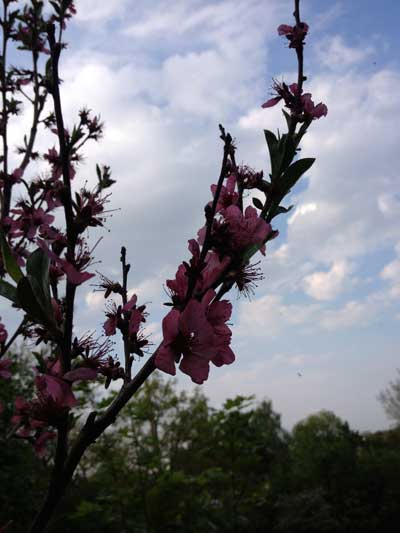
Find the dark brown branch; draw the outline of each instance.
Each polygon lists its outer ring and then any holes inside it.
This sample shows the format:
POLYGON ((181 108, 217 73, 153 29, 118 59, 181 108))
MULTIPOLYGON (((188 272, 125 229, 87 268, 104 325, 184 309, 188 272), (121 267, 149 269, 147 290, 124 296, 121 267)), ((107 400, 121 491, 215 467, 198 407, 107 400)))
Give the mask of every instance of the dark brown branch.
POLYGON ((10 348, 14 342, 21 332, 26 322, 26 317, 24 317, 20 324, 15 331, 8 341, 3 347, 1 350, 0 354, 0 358, 4 356, 10 348))
POLYGON ((155 352, 147 361, 143 367, 129 383, 124 385, 120 392, 105 412, 100 416, 96 418, 97 413, 93 412, 89 415, 87 420, 72 448, 66 461, 63 470, 58 477, 51 490, 49 490, 42 508, 36 517, 31 529, 29 533, 42 533, 45 529, 56 507, 62 498, 69 483, 82 457, 86 450, 104 431, 108 427, 115 422, 117 416, 122 409, 143 384, 156 368, 154 364, 154 360, 157 352, 155 352))
MULTIPOLYGON (((77 236, 74 225, 74 220, 72 202, 69 155, 66 141, 59 86, 60 82, 58 69, 61 50, 61 44, 55 41, 55 28, 53 24, 48 25, 48 37, 51 54, 51 70, 50 91, 53 97, 58 137, 64 188, 64 196, 63 203, 65 215, 67 236, 67 259, 73 262, 75 255, 75 249, 77 236)), ((76 286, 72 284, 67 279, 66 288, 66 304, 64 334, 61 363, 64 372, 70 370, 71 363, 70 356, 73 326, 73 314, 76 286)))
POLYGON ((3 0, 3 30, 2 53, 0 60, 0 66, 1 70, 0 74, 1 78, 2 106, 1 134, 3 139, 3 169, 5 184, 3 195, 1 195, 1 205, 2 209, 1 218, 3 220, 5 216, 5 205, 9 187, 7 178, 8 174, 8 148, 7 133, 8 123, 7 100, 7 77, 6 68, 7 52, 8 32, 7 27, 8 23, 7 2, 3 0))
MULTIPOLYGON (((130 353, 129 338, 129 325, 127 325, 123 332, 124 357, 125 369, 125 382, 129 382, 131 379, 131 371, 133 359, 130 353)), ((127 288, 128 275, 130 268, 130 264, 126 264, 126 248, 122 246, 121 251, 122 275, 122 300, 124 305, 128 302, 127 288)))
MULTIPOLYGON (((223 156, 220 173, 211 208, 206 205, 206 232, 198 263, 198 269, 202 268, 206 255, 211 246, 211 239, 212 227, 217 206, 223 183, 224 180, 227 174, 227 167, 228 159, 234 152, 234 148, 232 142, 232 138, 230 134, 226 133, 222 125, 219 125, 222 140, 224 141, 223 156)), ((200 271, 193 271, 189 277, 187 294, 186 292, 185 304, 190 300, 200 271)))

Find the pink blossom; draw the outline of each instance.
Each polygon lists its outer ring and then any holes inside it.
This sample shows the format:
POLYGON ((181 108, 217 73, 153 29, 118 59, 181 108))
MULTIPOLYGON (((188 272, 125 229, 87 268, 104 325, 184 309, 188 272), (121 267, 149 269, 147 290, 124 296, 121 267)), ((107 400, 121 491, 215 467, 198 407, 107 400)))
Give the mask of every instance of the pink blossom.
POLYGON ((54 220, 54 216, 47 213, 41 208, 35 209, 24 204, 19 207, 11 210, 11 213, 17 217, 13 218, 8 217, 6 222, 11 224, 10 232, 14 237, 20 237, 25 236, 31 240, 35 237, 38 228, 51 224, 54 220))
POLYGON ((164 318, 162 322, 163 336, 163 341, 160 347, 157 351, 155 359, 155 364, 157 368, 169 374, 174 375, 176 374, 175 362, 178 362, 181 354, 176 342, 179 334, 179 322, 180 312, 176 309, 172 309, 164 318))
MULTIPOLYGON (((230 347, 232 332, 226 324, 226 322, 230 319, 232 311, 232 304, 226 300, 214 301, 208 306, 206 315, 208 320, 212 325, 214 331, 214 335, 216 354, 212 361, 217 366, 221 366, 225 364, 231 364, 235 359, 234 354, 230 347)), ((209 290, 208 297, 213 297, 214 293, 209 290)))
POLYGON ((74 285, 79 285, 94 277, 95 274, 87 272, 81 272, 76 269, 71 263, 64 259, 58 259, 59 263, 62 269, 65 273, 69 282, 74 285))
POLYGON ((81 272, 71 263, 67 260, 60 257, 52 251, 51 251, 46 242, 40 239, 37 239, 38 246, 42 248, 46 253, 55 263, 66 275, 67 279, 71 284, 75 285, 79 285, 92 278, 95 274, 87 272, 81 272))
MULTIPOLYGON (((272 231, 271 225, 264 221, 265 220, 258 216, 257 211, 254 207, 248 206, 245 211, 244 216, 237 206, 231 206, 223 211, 223 217, 228 225, 228 229, 231 242, 231 246, 233 249, 242 250, 252 245, 257 244, 261 245, 266 241, 267 237, 272 231)), ((260 250, 264 253, 263 249, 260 250)))
POLYGON ((106 321, 104 322, 103 327, 106 336, 111 336, 116 334, 116 330, 119 316, 115 313, 115 314, 108 313, 107 315, 108 317, 106 321))
POLYGON ((78 403, 71 389, 71 385, 62 379, 54 376, 44 374, 36 377, 36 386, 41 397, 44 401, 48 400, 52 400, 57 408, 63 409, 73 407, 78 403))
POLYGON ((258 188, 262 182, 263 176, 263 171, 256 172, 256 171, 246 165, 241 165, 238 170, 238 176, 237 178, 240 185, 243 189, 249 189, 258 188))
MULTIPOLYGON (((216 208, 216 212, 218 212, 225 208, 229 206, 237 203, 239 196, 237 192, 235 192, 236 180, 236 176, 232 173, 228 178, 226 182, 226 186, 222 185, 216 208)), ((211 191, 214 197, 217 189, 217 185, 213 184, 211 187, 211 191)))
POLYGON ((268 108, 273 106, 283 99, 286 107, 292 111, 297 116, 304 114, 303 118, 308 118, 317 119, 327 115, 328 110, 326 105, 322 103, 315 105, 312 100, 312 95, 309 93, 301 94, 300 99, 298 93, 298 85, 295 83, 290 84, 289 86, 284 83, 273 82, 273 88, 278 95, 265 102, 262 106, 264 108, 268 108))
POLYGON ((122 308, 122 311, 129 311, 133 309, 136 306, 137 302, 137 296, 138 295, 134 294, 132 296, 122 308))
POLYGON ((133 309, 130 316, 129 321, 129 335, 133 335, 138 333, 142 322, 145 322, 145 318, 142 312, 138 309, 133 309))
POLYGON ((39 458, 43 458, 45 456, 47 449, 47 445, 48 441, 54 439, 56 436, 56 432, 44 431, 35 439, 34 444, 33 443, 35 453, 39 458))
POLYGON ((76 381, 83 381, 96 379, 97 375, 96 369, 87 367, 79 367, 81 368, 76 368, 68 372, 63 375, 63 379, 68 381, 72 383, 76 381))
POLYGON ((4 359, 0 359, 0 377, 4 379, 9 379, 12 377, 12 373, 9 369, 12 364, 12 360, 7 358, 2 358, 4 359))
POLYGON ((13 183, 20 183, 21 179, 23 175, 24 171, 22 168, 16 168, 12 173, 11 175, 13 183))
MULTIPOLYGON (((212 235, 213 248, 219 255, 223 256, 228 255, 232 257, 243 251, 248 247, 255 244, 260 245, 260 251, 264 254, 265 248, 263 244, 272 230, 271 225, 265 222, 265 220, 258 216, 256 209, 251 206, 247 207, 244 214, 241 211, 238 206, 233 205, 221 211, 223 220, 213 220, 212 235)), ((198 233, 198 239, 200 244, 204 244, 206 229, 202 228, 198 233)))
POLYGON ((20 437, 24 437, 25 438, 30 436, 32 432, 39 428, 45 427, 46 423, 42 420, 38 420, 32 417, 33 413, 32 411, 32 407, 35 402, 27 402, 23 397, 19 396, 15 400, 15 410, 13 415, 11 419, 11 424, 14 426, 19 426, 17 433, 20 437))
POLYGON ((206 256, 206 265, 203 269, 200 274, 200 279, 196 285, 196 289, 200 292, 204 292, 211 288, 225 270, 231 261, 231 260, 227 255, 221 260, 218 255, 218 254, 212 251, 209 251, 206 256))
POLYGON ((293 31, 293 26, 288 25, 284 24, 281 24, 277 29, 279 35, 281 36, 291 34, 293 31))
POLYGON ((178 268, 177 273, 176 271, 175 279, 166 280, 166 284, 171 293, 172 297, 177 301, 182 302, 184 301, 186 296, 188 285, 187 269, 183 263, 178 268))
POLYGON ((275 106, 282 98, 282 96, 276 96, 272 98, 263 103, 261 107, 264 108, 269 108, 275 106))
POLYGON ((210 361, 218 366, 232 363, 235 357, 229 346, 231 335, 229 328, 225 323, 229 318, 231 313, 231 305, 228 301, 210 303, 215 296, 215 291, 209 290, 200 302, 192 298, 181 313, 173 308, 163 320, 163 342, 156 355, 155 362, 157 368, 175 376, 175 363, 180 362, 179 369, 189 375, 195 383, 201 384, 208 378, 210 361))
POLYGON ((283 82, 281 83, 274 80, 272 88, 278 95, 274 97, 265 102, 261 107, 263 108, 267 108, 275 106, 279 101, 283 99, 285 103, 285 106, 292 110, 294 110, 297 103, 298 103, 297 96, 298 89, 297 88, 297 84, 295 83, 290 84, 289 86, 283 82))
POLYGON ((318 119, 322 117, 327 115, 328 110, 326 105, 320 102, 319 104, 315 105, 312 99, 312 95, 310 93, 306 93, 301 96, 301 101, 303 105, 304 112, 308 115, 313 119, 318 119))
POLYGON ((167 280, 166 284, 171 294, 172 298, 175 303, 184 303, 188 288, 188 276, 187 274, 190 269, 195 269, 197 277, 196 283, 194 289, 195 292, 200 293, 206 292, 218 279, 222 273, 227 267, 230 262, 230 257, 225 257, 221 260, 217 254, 211 251, 208 252, 201 269, 199 270, 200 249, 199 244, 195 239, 190 239, 188 248, 192 255, 190 262, 190 267, 186 262, 179 266, 174 280, 167 280))
POLYGON ((309 27, 306 23, 302 22, 298 25, 292 26, 284 24, 281 24, 277 29, 279 35, 284 36, 290 41, 289 48, 297 48, 303 44, 304 39, 308 33, 309 27))
POLYGON ((58 324, 61 324, 63 320, 63 317, 61 307, 57 301, 53 298, 51 298, 51 302, 55 319, 58 324))
MULTIPOLYGON (((47 153, 43 156, 52 166, 52 178, 57 180, 63 175, 61 160, 58 151, 54 148, 49 149, 47 153)), ((76 172, 71 162, 69 164, 69 176, 71 180, 75 177, 76 172)), ((65 132, 68 134, 68 131, 65 132)))
POLYGON ((137 295, 133 294, 132 296, 122 308, 114 303, 106 314, 107 319, 103 325, 104 331, 107 336, 115 335, 119 323, 122 318, 122 313, 124 313, 124 318, 128 320, 128 332, 130 337, 135 336, 139 333, 141 323, 146 321, 145 317, 146 315, 144 305, 136 307, 137 301, 137 295))
POLYGON ((8 333, 4 324, 0 323, 0 344, 4 344, 6 341, 8 337, 8 333))

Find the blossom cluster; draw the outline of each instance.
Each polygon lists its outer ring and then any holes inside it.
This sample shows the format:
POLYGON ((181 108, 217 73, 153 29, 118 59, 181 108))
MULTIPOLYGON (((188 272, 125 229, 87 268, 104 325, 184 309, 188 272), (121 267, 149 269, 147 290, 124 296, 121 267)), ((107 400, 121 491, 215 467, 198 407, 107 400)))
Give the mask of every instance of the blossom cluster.
POLYGON ((181 371, 189 375, 195 383, 201 384, 208 378, 210 362, 217 366, 233 363, 235 357, 230 345, 232 333, 227 323, 231 316, 232 304, 227 300, 219 300, 215 289, 228 279, 237 284, 243 291, 243 272, 246 267, 242 260, 243 253, 254 244, 264 253, 265 243, 272 232, 271 226, 259 215, 254 207, 249 206, 243 211, 240 206, 241 197, 237 189, 239 179, 242 183, 242 173, 237 170, 228 174, 220 188, 216 183, 210 187, 215 201, 207 206, 206 212, 215 207, 212 219, 208 219, 206 225, 199 230, 197 240, 193 239, 189 240, 189 250, 192 255, 190 263, 184 262, 178 268, 175 279, 167 280, 166 284, 170 292, 173 308, 162 321, 163 341, 156 354, 155 361, 157 368, 175 376, 177 362, 181 371))
MULTIPOLYGON (((102 337, 96 338, 90 333, 78 338, 73 335, 74 298, 77 287, 93 278, 93 254, 87 240, 88 229, 104 225, 107 215, 108 189, 114 183, 108 166, 96 166, 98 182, 94 188, 76 187, 75 176, 82 158, 81 152, 86 142, 100 140, 103 128, 100 118, 87 109, 79 111, 77 122, 72 128, 65 128, 57 101, 58 79, 53 67, 65 45, 61 39, 66 22, 76 13, 72 0, 53 0, 54 13, 45 18, 42 2, 32 2, 31 6, 10 13, 5 37, 13 40, 19 48, 32 53, 33 69, 11 67, 3 90, 7 101, 0 114, 0 134, 4 137, 8 121, 21 110, 21 98, 27 98, 34 105, 34 120, 31 133, 18 148, 19 163, 11 169, 4 154, 0 174, 0 193, 2 200, 0 228, 0 279, 2 293, 24 312, 24 318, 18 333, 38 344, 45 343, 49 351, 39 357, 35 369, 35 395, 33 400, 17 396, 12 421, 14 435, 32 443, 37 454, 43 457, 48 443, 69 424, 71 409, 79 408, 78 382, 102 380, 106 388, 115 380, 123 380, 122 394, 133 380, 131 373, 134 360, 143 356, 150 344, 144 329, 147 318, 146 306, 138 303, 138 296, 128 294, 127 279, 129 268, 124 247, 121 252, 122 283, 101 276, 99 287, 107 300, 102 337), (44 152, 34 150, 36 131, 42 125, 56 136, 55 144, 44 152), (27 181, 27 168, 30 161, 42 161, 44 171, 27 181), (118 335, 122 338, 124 362, 113 356, 112 338, 118 335), (53 96, 55 112, 43 117, 46 97, 53 96), (50 56, 51 68, 40 73, 41 55, 50 56), (64 211, 65 227, 57 227, 58 211, 64 211), (12 194, 16 187, 24 193, 13 202, 12 194), (16 285, 3 280, 7 274, 16 285), (58 40, 53 23, 59 24, 58 40)), ((259 252, 265 256, 267 242, 279 235, 272 227, 273 217, 290 210, 279 203, 314 162, 312 158, 296 159, 299 142, 312 121, 328 114, 324 103, 314 104, 311 93, 303 93, 304 76, 299 66, 299 83, 274 82, 275 95, 261 106, 268 109, 282 100, 289 113, 284 110, 289 132, 277 136, 265 129, 265 134, 271 161, 269 178, 245 165, 236 165, 233 138, 220 126, 224 155, 219 181, 211 186, 212 199, 205 207, 205 224, 189 242, 190 258, 179 265, 174 278, 166 281, 170 309, 162 321, 163 340, 150 360, 154 367, 175 376, 177 367, 199 385, 208 379, 211 363, 217 367, 230 364, 236 359, 231 347, 232 333, 230 326, 232 303, 223 296, 234 286, 248 295, 262 276, 252 257, 259 252)), ((307 24, 296 22, 295 26, 279 25, 278 34, 286 37, 299 58, 309 28, 307 24)), ((8 348, 6 327, 0 323, 0 379, 11 379, 12 359, 3 357, 8 348)))
MULTIPOLYGON (((318 119, 327 115, 327 106, 321 102, 315 105, 312 99, 311 93, 303 93, 302 87, 297 83, 293 83, 289 85, 275 81, 273 85, 273 89, 276 94, 262 105, 263 108, 268 108, 274 106, 283 99, 286 106, 296 118, 300 122, 318 119)), ((285 24, 280 25, 277 29, 279 35, 287 38, 290 48, 299 49, 304 46, 304 40, 310 28, 306 23, 302 22, 293 26, 285 24)), ((305 79, 301 77, 301 83, 305 79)))
MULTIPOLYGON (((51 348, 51 355, 40 359, 35 367, 35 398, 31 400, 17 396, 12 422, 15 436, 29 440, 40 457, 44 454, 48 441, 55 437, 56 431, 65 421, 69 411, 79 404, 73 389, 74 383, 84 380, 93 380, 102 377, 107 387, 112 380, 124 378, 124 370, 112 354, 111 342, 95 340, 91 334, 73 340, 67 357, 63 356, 63 338, 66 326, 68 309, 66 298, 61 295, 61 284, 65 282, 66 290, 73 291, 96 274, 87 271, 92 261, 92 253, 86 240, 87 228, 103 225, 107 215, 106 206, 109 196, 106 191, 113 183, 109 168, 97 166, 98 185, 93 188, 82 187, 72 195, 68 189, 76 174, 83 146, 89 141, 97 141, 102 135, 103 124, 89 109, 81 109, 76 124, 69 130, 63 127, 64 157, 61 152, 60 137, 55 113, 43 116, 46 99, 54 92, 48 71, 40 71, 40 55, 52 55, 48 45, 48 30, 55 22, 61 29, 56 47, 65 48, 61 36, 67 21, 77 12, 72 0, 56 0, 51 3, 53 12, 45 16, 42 2, 34 2, 21 8, 6 12, 7 23, 2 24, 5 38, 15 42, 18 48, 32 55, 32 69, 11 67, 6 76, 7 83, 4 87, 7 105, 0 111, 0 135, 4 136, 9 121, 20 112, 22 102, 16 97, 29 100, 35 109, 31 131, 17 151, 21 162, 9 170, 6 154, 2 157, 0 175, 0 195, 2 199, 0 273, 2 279, 7 272, 17 284, 16 288, 6 293, 14 306, 25 311, 25 318, 19 332, 24 338, 33 340, 36 344, 45 343, 51 348), (41 153, 33 149, 40 124, 55 135, 55 146, 41 153), (69 210, 70 214, 69 226, 64 229, 56 226, 57 210, 69 210), (30 161, 43 161, 42 171, 28 181, 26 175, 30 161), (12 195, 18 185, 19 199, 13 203, 12 195)), ((8 334, 4 325, 0 323, 0 379, 11 379, 11 359, 2 357, 8 334)), ((11 287, 4 280, 3 287, 11 287)))

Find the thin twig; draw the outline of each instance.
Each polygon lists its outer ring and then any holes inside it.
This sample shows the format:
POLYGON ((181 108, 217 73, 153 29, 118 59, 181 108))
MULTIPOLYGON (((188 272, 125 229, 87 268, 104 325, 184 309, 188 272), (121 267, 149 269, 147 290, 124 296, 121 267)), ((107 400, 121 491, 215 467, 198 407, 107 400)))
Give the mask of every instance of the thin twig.
POLYGON ((211 241, 212 227, 220 194, 224 180, 227 174, 227 169, 228 157, 235 151, 232 142, 232 138, 230 134, 226 133, 222 125, 219 125, 222 140, 224 141, 223 156, 220 173, 211 208, 206 207, 206 231, 196 271, 192 271, 189 277, 188 287, 184 304, 186 304, 190 299, 194 290, 198 275, 199 275, 203 266, 206 255, 212 245, 211 241))
POLYGON ((1 204, 2 210, 1 217, 2 221, 6 215, 5 212, 5 206, 6 198, 9 186, 8 173, 8 147, 7 136, 8 122, 7 99, 7 77, 6 68, 7 52, 8 32, 7 28, 8 24, 8 14, 7 10, 8 4, 5 0, 3 0, 3 31, 2 54, 0 59, 1 69, 1 80, 2 102, 2 123, 1 127, 2 129, 1 134, 3 138, 3 170, 5 183, 4 192, 1 196, 1 204))
MULTIPOLYGON (((58 70, 59 61, 61 50, 61 44, 55 41, 55 28, 53 24, 48 25, 48 37, 51 54, 51 69, 52 73, 51 88, 51 93, 53 98, 59 144, 63 181, 65 192, 63 202, 66 222, 67 242, 67 259, 73 262, 75 255, 75 249, 77 236, 74 225, 70 174, 69 155, 65 135, 64 124, 59 87, 60 80, 58 70)), ((67 279, 66 288, 65 319, 64 334, 64 340, 62 350, 62 357, 61 364, 64 372, 70 370, 71 364, 71 360, 70 356, 73 326, 73 314, 76 286, 72 284, 67 279)))
MULTIPOLYGON (((129 324, 126 324, 123 333, 124 356, 125 370, 125 382, 129 382, 131 379, 131 371, 133 359, 130 353, 129 338, 129 324)), ((123 306, 127 303, 128 299, 127 290, 128 275, 130 268, 130 264, 126 264, 126 248, 122 246, 121 251, 122 277, 122 296, 123 306)))
POLYGON ((26 317, 24 317, 12 336, 10 337, 9 341, 5 344, 0 353, 0 358, 4 356, 21 332, 26 322, 26 317))

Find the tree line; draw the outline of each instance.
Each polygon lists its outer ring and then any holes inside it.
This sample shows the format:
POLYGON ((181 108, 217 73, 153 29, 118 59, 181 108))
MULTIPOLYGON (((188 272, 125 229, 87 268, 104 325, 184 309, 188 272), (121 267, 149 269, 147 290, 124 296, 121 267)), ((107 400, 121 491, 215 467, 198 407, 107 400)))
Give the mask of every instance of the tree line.
MULTIPOLYGON (((274 411, 271 401, 256 403, 253 397, 235 396, 218 409, 211 407, 208 400, 199 390, 192 395, 178 391, 175 382, 154 376, 125 408, 119 422, 107 431, 88 452, 80 465, 66 499, 58 510, 50 528, 52 533, 87 532, 182 532, 361 533, 396 533, 400 519, 400 429, 360 434, 332 412, 322 411, 300 421, 290 433, 282 427, 280 415, 274 411)), ((1 383, 0 398, 4 409, 0 417, 0 527, 12 520, 6 532, 26 532, 50 475, 51 459, 35 457, 32 447, 13 436, 11 420, 16 395, 29 394, 33 376, 24 365, 22 357, 18 368, 14 369, 15 380, 1 383)), ((79 387, 80 411, 83 415, 99 394, 85 382, 79 387)), ((109 403, 109 398, 100 403, 102 409, 109 403)))

